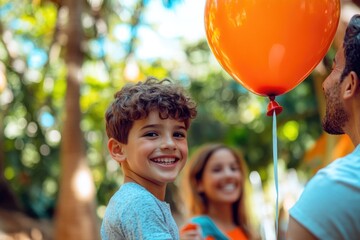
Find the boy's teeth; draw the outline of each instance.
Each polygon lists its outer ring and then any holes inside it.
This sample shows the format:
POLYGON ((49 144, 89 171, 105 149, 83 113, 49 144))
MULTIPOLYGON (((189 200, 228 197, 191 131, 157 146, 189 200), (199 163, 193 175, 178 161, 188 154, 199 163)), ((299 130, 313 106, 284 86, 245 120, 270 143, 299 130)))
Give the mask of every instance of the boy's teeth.
POLYGON ((160 159, 154 159, 154 162, 164 164, 171 164, 175 162, 175 159, 173 158, 160 158, 162 159, 158 158, 160 159))

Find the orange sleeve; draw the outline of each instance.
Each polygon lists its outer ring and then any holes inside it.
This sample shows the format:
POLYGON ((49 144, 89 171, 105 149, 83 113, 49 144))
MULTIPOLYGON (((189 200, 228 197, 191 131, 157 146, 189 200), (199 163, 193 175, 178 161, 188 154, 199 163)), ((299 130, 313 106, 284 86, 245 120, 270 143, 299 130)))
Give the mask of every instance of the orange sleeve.
MULTIPOLYGON (((196 230, 198 226, 198 225, 193 223, 189 223, 187 224, 182 227, 181 226, 180 233, 181 233, 185 231, 192 230, 196 230)), ((205 240, 216 240, 216 239, 210 236, 209 236, 204 239, 205 240)))
POLYGON ((230 238, 230 239, 243 240, 248 240, 247 236, 246 236, 240 228, 235 228, 235 229, 226 233, 230 238))
POLYGON ((185 225, 180 229, 180 232, 182 232, 190 230, 196 230, 197 228, 197 224, 191 223, 189 223, 185 225))

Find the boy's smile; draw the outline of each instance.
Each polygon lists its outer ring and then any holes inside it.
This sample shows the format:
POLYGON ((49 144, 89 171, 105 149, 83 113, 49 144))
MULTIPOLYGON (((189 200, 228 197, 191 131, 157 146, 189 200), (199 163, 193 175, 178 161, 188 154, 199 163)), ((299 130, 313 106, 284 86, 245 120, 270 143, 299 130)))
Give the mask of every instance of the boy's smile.
POLYGON ((124 161, 121 161, 126 179, 126 181, 134 181, 147 188, 150 192, 153 187, 166 186, 167 182, 173 182, 185 164, 188 155, 187 134, 187 130, 184 123, 170 118, 164 119, 160 119, 158 111, 151 111, 147 118, 135 121, 130 131, 127 144, 121 144, 124 161))

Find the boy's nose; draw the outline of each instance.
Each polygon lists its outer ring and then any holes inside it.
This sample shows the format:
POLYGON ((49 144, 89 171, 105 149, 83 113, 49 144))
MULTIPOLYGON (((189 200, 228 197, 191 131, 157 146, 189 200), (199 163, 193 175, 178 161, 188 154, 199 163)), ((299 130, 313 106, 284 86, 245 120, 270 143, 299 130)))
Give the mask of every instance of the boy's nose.
POLYGON ((161 148, 166 149, 176 149, 176 145, 173 139, 171 138, 173 137, 164 137, 161 144, 161 148))

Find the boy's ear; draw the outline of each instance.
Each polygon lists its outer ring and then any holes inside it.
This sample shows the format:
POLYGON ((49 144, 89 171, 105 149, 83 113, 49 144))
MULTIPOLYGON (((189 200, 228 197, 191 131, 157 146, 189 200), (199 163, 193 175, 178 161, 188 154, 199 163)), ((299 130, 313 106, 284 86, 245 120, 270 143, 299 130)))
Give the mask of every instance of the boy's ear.
POLYGON ((348 76, 344 79, 345 83, 345 91, 343 96, 345 100, 346 99, 350 97, 355 96, 355 94, 358 94, 359 88, 359 80, 360 80, 358 75, 353 71, 351 71, 348 76))
POLYGON ((126 155, 124 152, 124 144, 120 143, 120 142, 113 138, 110 138, 108 141, 108 149, 113 159, 120 163, 126 160, 126 155))

